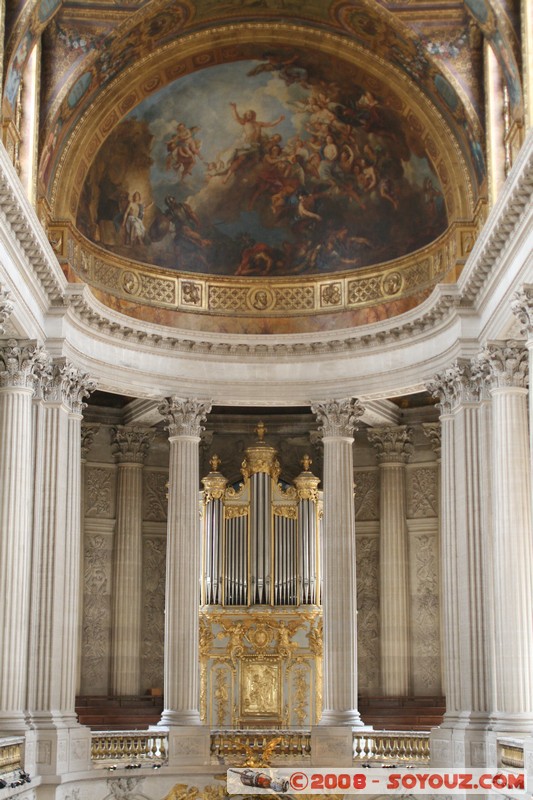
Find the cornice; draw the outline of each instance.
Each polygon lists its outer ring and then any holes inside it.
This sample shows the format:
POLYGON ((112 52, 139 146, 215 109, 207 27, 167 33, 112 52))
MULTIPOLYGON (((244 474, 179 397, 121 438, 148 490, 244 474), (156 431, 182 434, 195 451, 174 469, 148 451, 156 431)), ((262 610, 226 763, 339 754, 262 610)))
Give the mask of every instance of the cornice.
POLYGON ((533 130, 531 128, 503 188, 486 221, 484 226, 473 247, 468 260, 458 282, 462 306, 475 305, 497 263, 513 235, 532 208, 533 182, 533 130))
POLYGON ((420 307, 409 314, 411 318, 399 324, 397 320, 385 322, 348 331, 336 331, 333 336, 322 331, 316 334, 304 334, 299 337, 271 337, 277 340, 271 343, 267 340, 258 341, 259 337, 243 336, 228 336, 218 335, 208 339, 204 333, 197 339, 192 332, 182 333, 161 326, 144 324, 142 328, 127 324, 131 319, 109 309, 97 300, 87 287, 71 286, 65 302, 78 320, 93 331, 132 343, 136 346, 154 346, 182 353, 232 357, 239 361, 247 357, 312 357, 344 354, 350 355, 357 351, 373 347, 382 347, 408 339, 433 329, 449 319, 452 311, 460 306, 460 299, 453 287, 436 287, 432 302, 425 301, 426 310, 420 315, 420 307))
POLYGON ((67 282, 45 233, 32 206, 27 198, 14 168, 3 145, 0 145, 0 219, 6 232, 9 232, 18 245, 23 256, 50 304, 56 305, 62 304, 67 282))

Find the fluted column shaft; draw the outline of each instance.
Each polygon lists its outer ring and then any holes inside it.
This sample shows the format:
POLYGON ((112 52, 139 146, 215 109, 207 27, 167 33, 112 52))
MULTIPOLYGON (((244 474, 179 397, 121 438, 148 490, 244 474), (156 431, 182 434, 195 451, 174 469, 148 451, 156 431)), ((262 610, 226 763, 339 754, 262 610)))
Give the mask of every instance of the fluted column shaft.
POLYGON ((117 484, 116 523, 114 547, 113 618, 113 636, 111 652, 111 692, 118 696, 135 696, 141 693, 140 674, 142 603, 142 473, 144 460, 152 435, 146 429, 118 427, 113 430, 113 448, 118 464, 117 484))
POLYGON ((448 370, 428 383, 427 388, 433 394, 439 397, 441 409, 440 421, 441 425, 441 505, 440 526, 441 538, 440 547, 442 602, 441 609, 444 651, 443 657, 446 680, 446 710, 443 724, 452 727, 457 720, 461 709, 461 667, 459 659, 459 620, 460 612, 458 590, 457 532, 455 506, 456 485, 455 459, 456 455, 455 419, 452 409, 456 396, 455 376, 452 370, 448 370))
POLYGON ((80 433, 82 400, 94 387, 94 383, 76 369, 61 361, 56 363, 50 381, 44 384, 44 400, 38 411, 36 446, 36 497, 34 524, 31 609, 33 623, 30 638, 30 661, 28 695, 28 707, 33 727, 49 727, 51 723, 63 728, 77 723, 74 709, 77 647, 80 547, 80 433))
POLYGON ((410 689, 410 607, 407 518, 405 464, 413 448, 410 439, 411 431, 405 427, 372 429, 368 432, 369 439, 377 449, 380 468, 380 601, 381 651, 381 683, 382 693, 387 696, 408 696, 410 689))
POLYGON ((322 558, 323 589, 322 596, 324 632, 323 695, 324 706, 320 724, 324 726, 362 726, 357 704, 357 628, 355 514, 353 498, 353 433, 357 419, 363 412, 362 406, 352 399, 315 404, 312 408, 321 422, 324 448, 324 504, 322 558))
POLYGON ((497 712, 493 715, 496 730, 529 731, 533 728, 533 598, 531 590, 533 583, 533 544, 531 518, 531 476, 528 425, 527 384, 527 351, 515 342, 489 344, 483 354, 490 371, 493 418, 493 504, 495 615, 495 629, 498 646, 496 662, 497 712))
POLYGON ((201 423, 210 409, 210 404, 173 397, 161 404, 159 410, 168 423, 170 450, 169 465, 166 594, 164 680, 165 707, 160 724, 164 726, 200 725, 199 702, 199 622, 201 537, 200 533, 198 495, 199 487, 199 448, 201 423))
POLYGON ((460 359, 439 378, 439 387, 435 393, 440 395, 443 413, 443 469, 449 480, 442 486, 443 508, 443 536, 442 559, 447 580, 444 586, 444 600, 448 613, 445 619, 447 646, 446 670, 448 675, 445 726, 475 729, 487 729, 494 700, 493 690, 494 672, 494 634, 492 622, 492 540, 490 515, 485 512, 491 501, 491 487, 486 459, 490 457, 490 426, 487 421, 487 406, 484 398, 485 368, 480 360, 460 359), (451 440, 445 439, 445 431, 451 440))
POLYGON ((457 407, 455 426, 457 439, 456 456, 456 503, 457 553, 459 580, 459 656, 461 668, 460 708, 472 724, 488 724, 491 698, 490 692, 491 668, 489 653, 489 638, 490 576, 486 573, 490 551, 490 533, 484 526, 485 520, 482 509, 490 500, 488 488, 484 483, 481 455, 481 407, 478 402, 463 402, 457 407))
POLYGON ((19 346, 15 340, 10 340, 0 351, 0 612, 0 732, 22 732, 25 727, 25 719, 29 613, 29 571, 31 547, 32 419, 33 380, 40 353, 34 344, 19 346))

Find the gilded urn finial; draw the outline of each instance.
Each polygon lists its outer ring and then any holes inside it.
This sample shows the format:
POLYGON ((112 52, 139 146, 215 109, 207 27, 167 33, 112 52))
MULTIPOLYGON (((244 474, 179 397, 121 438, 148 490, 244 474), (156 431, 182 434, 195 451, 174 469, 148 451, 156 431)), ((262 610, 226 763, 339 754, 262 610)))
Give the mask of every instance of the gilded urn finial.
POLYGON ((310 467, 313 464, 312 460, 308 454, 304 454, 303 458, 301 459, 300 463, 304 471, 309 471, 310 467))

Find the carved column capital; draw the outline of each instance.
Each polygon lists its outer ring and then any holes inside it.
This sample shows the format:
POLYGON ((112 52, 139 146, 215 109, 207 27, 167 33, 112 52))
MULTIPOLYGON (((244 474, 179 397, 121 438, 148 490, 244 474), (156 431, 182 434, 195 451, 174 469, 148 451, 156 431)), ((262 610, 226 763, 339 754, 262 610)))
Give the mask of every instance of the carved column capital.
POLYGON ((412 429, 406 426, 385 426, 369 429, 368 434, 368 439, 374 446, 377 452, 378 462, 383 464, 388 463, 406 463, 413 452, 412 435, 412 429))
POLYGON ((511 308, 513 313, 517 318, 523 327, 521 332, 530 336, 533 334, 533 287, 524 287, 514 293, 512 297, 511 308))
POLYGON ((434 396, 438 398, 442 414, 450 414, 459 404, 474 403, 479 402, 484 384, 485 376, 479 363, 465 359, 457 359, 450 367, 438 374, 431 380, 426 382, 426 388, 434 396))
POLYGON ((485 370, 492 388, 528 388, 528 352, 522 343, 512 340, 488 343, 480 352, 477 358, 480 368, 485 370))
POLYGON ((71 413, 80 415, 87 404, 82 401, 96 389, 96 383, 87 373, 83 373, 72 364, 61 358, 54 362, 49 380, 44 383, 43 391, 45 401, 53 403, 62 403, 67 406, 71 413))
POLYGON ((0 287, 0 335, 3 335, 5 332, 5 324, 12 313, 14 307, 10 300, 10 292, 0 287))
POLYGON ((441 456, 442 429, 440 423, 436 422, 437 423, 423 423, 422 428, 425 436, 430 442, 433 451, 440 460, 441 456))
POLYGON ((457 401, 458 389, 455 372, 452 368, 449 368, 437 374, 431 379, 426 382, 426 389, 432 396, 438 398, 441 414, 450 414, 457 401))
POLYGON ((20 342, 15 339, 9 339, 5 345, 0 348, 0 387, 21 387, 34 389, 37 383, 51 373, 51 358, 44 348, 34 341, 26 342, 20 342))
POLYGON ((82 423, 81 428, 81 460, 86 461, 90 450, 92 447, 94 438, 100 427, 100 424, 82 423))
POLYGON ((140 426, 128 427, 130 426, 116 426, 111 429, 111 436, 112 452, 116 459, 117 463, 132 463, 143 464, 150 445, 156 432, 140 426))
POLYGON ((158 411, 167 423, 165 427, 169 432, 169 437, 188 436, 200 437, 203 428, 201 423, 205 420, 212 407, 211 401, 201 401, 194 399, 183 399, 176 396, 173 396, 162 401, 158 407, 158 411))
POLYGON ((312 412, 317 416, 321 429, 322 437, 352 437, 354 432, 357 428, 358 419, 364 414, 364 408, 360 402, 354 398, 346 398, 341 400, 334 400, 321 402, 317 402, 311 405, 312 412))

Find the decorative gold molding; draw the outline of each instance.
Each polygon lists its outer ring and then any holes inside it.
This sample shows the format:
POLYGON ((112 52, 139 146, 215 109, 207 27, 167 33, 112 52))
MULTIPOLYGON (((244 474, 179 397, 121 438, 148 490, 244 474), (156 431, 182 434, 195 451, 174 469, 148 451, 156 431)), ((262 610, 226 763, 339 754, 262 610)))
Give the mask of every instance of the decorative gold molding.
POLYGON ((313 475, 310 469, 312 461, 308 454, 305 454, 301 461, 303 471, 293 480, 296 488, 298 500, 311 500, 316 503, 318 500, 318 486, 320 479, 313 475))
POLYGON ((274 505, 273 510, 274 516, 278 516, 293 519, 297 519, 298 515, 296 506, 288 506, 274 505))
POLYGON ((275 448, 267 444, 264 440, 264 436, 266 432, 266 428, 262 422, 259 422, 256 428, 258 438, 255 444, 248 447, 245 452, 245 457, 241 465, 241 472, 245 481, 248 482, 250 476, 256 473, 265 473, 271 476, 275 483, 278 480, 281 470, 280 464, 277 458, 277 452, 275 448))
POLYGON ((49 226, 49 233, 58 244, 57 255, 68 264, 77 275, 90 285, 123 300, 143 305, 199 314, 236 317, 320 315, 353 310, 399 300, 434 286, 450 277, 455 281, 475 242, 480 224, 476 218, 473 222, 455 223, 434 243, 403 258, 370 267, 332 275, 328 278, 318 275, 299 278, 246 278, 199 275, 192 276, 137 263, 106 251, 84 238, 70 223, 62 225, 56 222, 49 226), (260 291, 267 292, 272 301, 263 308, 250 301, 260 291))
POLYGON ((201 481, 204 487, 204 503, 208 503, 216 499, 220 499, 223 497, 227 484, 227 479, 217 470, 221 462, 217 455, 213 455, 210 461, 212 471, 205 477, 201 481))
POLYGON ((206 709, 206 722, 223 728, 222 721, 231 717, 232 726, 313 724, 320 718, 322 697, 322 625, 321 608, 314 606, 303 609, 277 608, 275 614, 270 610, 224 608, 204 605, 200 610, 200 629, 201 633, 200 666, 202 709, 206 709), (250 680, 265 680, 265 695, 256 702, 245 702, 251 694, 250 680), (302 680, 296 677, 297 670, 305 670, 305 696, 302 680))
POLYGON ((241 505, 229 506, 226 505, 224 509, 224 515, 226 519, 230 519, 245 516, 249 513, 249 506, 245 505, 241 505))

